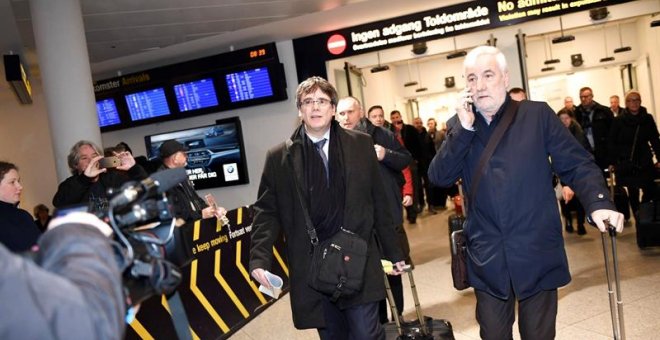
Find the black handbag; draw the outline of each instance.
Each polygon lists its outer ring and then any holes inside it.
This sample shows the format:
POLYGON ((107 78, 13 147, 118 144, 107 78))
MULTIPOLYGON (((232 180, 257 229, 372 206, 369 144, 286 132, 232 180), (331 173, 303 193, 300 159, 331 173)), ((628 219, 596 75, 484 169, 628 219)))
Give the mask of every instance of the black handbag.
MULTIPOLYGON (((329 239, 319 242, 315 229, 313 225, 306 205, 303 199, 303 190, 297 177, 294 173, 293 178, 298 196, 298 200, 305 220, 307 232, 312 246, 312 256, 308 278, 308 285, 315 290, 329 296, 331 301, 335 302, 340 297, 350 297, 363 289, 368 247, 367 241, 351 231, 342 228, 329 239)), ((292 159, 289 155, 288 160, 292 169, 294 168, 292 159)), ((291 147, 292 141, 287 140, 287 147, 291 147)))
POLYGON ((368 247, 366 241, 356 234, 342 228, 338 232, 329 239, 314 246, 308 281, 308 285, 312 288, 331 297, 331 301, 335 301, 341 296, 345 297, 351 296, 360 291, 363 287, 368 247))

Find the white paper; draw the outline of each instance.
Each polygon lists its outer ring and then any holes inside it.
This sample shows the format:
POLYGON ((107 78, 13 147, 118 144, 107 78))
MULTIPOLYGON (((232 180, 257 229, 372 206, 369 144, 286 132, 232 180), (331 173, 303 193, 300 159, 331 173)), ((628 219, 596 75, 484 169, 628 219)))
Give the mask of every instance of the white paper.
POLYGON ((272 297, 276 299, 280 296, 283 286, 283 282, 282 278, 268 271, 265 271, 265 275, 268 281, 273 288, 274 289, 270 289, 262 285, 259 286, 259 291, 272 297))

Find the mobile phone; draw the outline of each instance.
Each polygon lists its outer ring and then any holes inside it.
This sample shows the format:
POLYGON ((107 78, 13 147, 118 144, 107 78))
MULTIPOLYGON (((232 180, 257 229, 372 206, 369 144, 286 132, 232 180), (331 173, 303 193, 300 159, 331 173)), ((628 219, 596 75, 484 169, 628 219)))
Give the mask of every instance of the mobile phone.
POLYGON ((121 163, 118 157, 116 156, 111 156, 109 157, 105 157, 99 160, 99 168, 115 168, 121 165, 121 163))

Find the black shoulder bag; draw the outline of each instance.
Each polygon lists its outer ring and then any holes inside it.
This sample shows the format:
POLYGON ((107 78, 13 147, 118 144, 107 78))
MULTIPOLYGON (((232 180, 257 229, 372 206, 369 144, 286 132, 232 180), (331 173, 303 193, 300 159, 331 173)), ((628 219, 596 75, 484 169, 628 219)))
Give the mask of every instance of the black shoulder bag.
MULTIPOLYGON (((319 242, 316 231, 312 223, 304 198, 302 187, 295 173, 293 179, 296 188, 298 199, 304 218, 312 249, 312 256, 308 278, 308 285, 315 290, 329 296, 331 301, 335 302, 340 297, 349 297, 362 290, 365 273, 368 245, 365 240, 353 232, 342 228, 329 239, 319 242)), ((295 169, 290 154, 286 157, 292 169, 295 169)), ((287 149, 292 145, 293 141, 287 140, 287 149)))
MULTIPOLYGON (((501 139, 512 123, 517 115, 518 107, 520 102, 516 101, 510 101, 502 120, 495 129, 486 147, 480 157, 478 165, 473 176, 473 182, 470 191, 470 195, 468 198, 474 200, 477 191, 476 190, 480 181, 486 165, 494 152, 501 139)), ((452 233, 451 237, 452 247, 452 258, 451 267, 453 283, 454 287, 458 290, 463 290, 470 287, 467 275, 467 241, 462 229, 452 233)), ((469 206, 464 199, 464 210, 467 216, 469 206)))

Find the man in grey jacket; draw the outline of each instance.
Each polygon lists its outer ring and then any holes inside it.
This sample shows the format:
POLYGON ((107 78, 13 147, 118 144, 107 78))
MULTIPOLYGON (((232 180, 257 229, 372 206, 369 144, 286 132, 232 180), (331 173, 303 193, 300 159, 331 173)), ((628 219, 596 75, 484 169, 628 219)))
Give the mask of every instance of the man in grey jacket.
POLYGON ((42 235, 38 243, 40 249, 33 261, 10 252, 0 244, 0 316, 0 339, 123 339, 125 324, 124 319, 126 302, 124 298, 121 273, 115 254, 108 237, 112 232, 111 228, 92 214, 77 212, 51 220, 48 231, 42 235))

